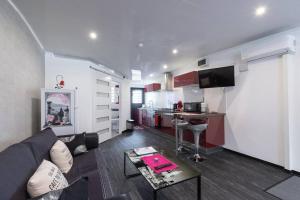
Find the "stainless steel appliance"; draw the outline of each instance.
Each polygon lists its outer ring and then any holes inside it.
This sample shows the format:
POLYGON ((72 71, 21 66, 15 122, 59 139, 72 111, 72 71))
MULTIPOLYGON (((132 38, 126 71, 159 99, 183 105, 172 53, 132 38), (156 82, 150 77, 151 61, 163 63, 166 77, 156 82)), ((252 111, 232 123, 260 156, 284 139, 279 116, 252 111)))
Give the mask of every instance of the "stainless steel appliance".
POLYGON ((184 112, 191 112, 200 113, 201 111, 201 102, 191 102, 189 103, 184 103, 184 112))

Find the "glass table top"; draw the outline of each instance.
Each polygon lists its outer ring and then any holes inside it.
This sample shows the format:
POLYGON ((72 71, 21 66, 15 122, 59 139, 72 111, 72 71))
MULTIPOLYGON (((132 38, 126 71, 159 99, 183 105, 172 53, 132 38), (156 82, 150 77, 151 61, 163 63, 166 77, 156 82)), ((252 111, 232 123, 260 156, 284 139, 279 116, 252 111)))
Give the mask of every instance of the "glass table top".
POLYGON ((157 151, 157 153, 148 154, 140 156, 135 153, 134 149, 129 149, 124 152, 127 157, 131 162, 138 170, 145 179, 147 180, 154 190, 158 190, 172 185, 195 178, 201 175, 201 173, 195 169, 190 165, 182 160, 181 160, 174 155, 174 153, 161 149, 154 147, 157 151), (173 162, 177 165, 177 168, 171 171, 168 171, 157 174, 149 167, 146 165, 144 163, 141 159, 144 156, 148 156, 153 155, 158 153, 162 155, 169 160, 173 162))

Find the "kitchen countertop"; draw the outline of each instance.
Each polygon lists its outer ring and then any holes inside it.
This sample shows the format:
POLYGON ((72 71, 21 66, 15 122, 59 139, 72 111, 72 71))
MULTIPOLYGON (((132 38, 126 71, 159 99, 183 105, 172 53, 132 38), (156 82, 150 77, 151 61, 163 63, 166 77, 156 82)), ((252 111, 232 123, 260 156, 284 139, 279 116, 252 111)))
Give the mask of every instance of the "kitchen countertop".
POLYGON ((214 112, 210 113, 197 113, 181 112, 176 112, 174 113, 163 113, 163 115, 170 116, 179 115, 185 117, 210 117, 221 116, 225 116, 225 113, 218 113, 214 112))
POLYGON ((141 108, 137 108, 139 109, 153 111, 157 111, 161 113, 162 115, 169 116, 179 115, 185 117, 201 117, 199 118, 208 117, 224 116, 227 114, 223 113, 212 112, 210 113, 201 113, 183 112, 174 112, 172 109, 168 108, 156 108, 145 107, 141 108))
POLYGON ((171 113, 173 110, 170 108, 156 108, 146 107, 142 107, 137 109, 143 110, 156 111, 163 112, 167 112, 171 113))

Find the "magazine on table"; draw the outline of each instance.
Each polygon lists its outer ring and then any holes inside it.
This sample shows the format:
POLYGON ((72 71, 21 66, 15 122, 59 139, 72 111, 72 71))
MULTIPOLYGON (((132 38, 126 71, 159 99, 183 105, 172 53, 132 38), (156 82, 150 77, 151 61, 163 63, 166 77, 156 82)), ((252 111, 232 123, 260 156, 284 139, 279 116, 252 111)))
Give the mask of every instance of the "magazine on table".
POLYGON ((156 150, 151 146, 148 147, 136 148, 135 147, 134 151, 138 156, 150 154, 157 153, 157 150, 156 150))

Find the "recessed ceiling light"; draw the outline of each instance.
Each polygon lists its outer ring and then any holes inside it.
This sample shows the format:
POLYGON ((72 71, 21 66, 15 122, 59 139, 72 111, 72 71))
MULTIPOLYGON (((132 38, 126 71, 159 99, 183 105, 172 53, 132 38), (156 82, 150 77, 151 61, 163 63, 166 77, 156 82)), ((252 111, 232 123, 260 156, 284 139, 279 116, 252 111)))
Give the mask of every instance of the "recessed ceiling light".
POLYGON ((151 74, 148 76, 152 77, 155 75, 151 74))
POLYGON ((261 16, 265 14, 267 9, 265 6, 261 6, 257 8, 255 12, 256 17, 257 16, 261 16))
POLYGON ((109 75, 108 77, 107 75, 106 80, 111 80, 112 79, 109 75))
POLYGON ((138 45, 139 47, 143 47, 145 45, 143 43, 139 43, 138 45))
POLYGON ((175 56, 178 52, 178 49, 173 49, 172 52, 175 56))
POLYGON ((99 37, 98 36, 96 32, 90 32, 89 35, 90 39, 95 40, 99 37))
POLYGON ((169 67, 167 65, 163 65, 163 68, 166 69, 169 67))

